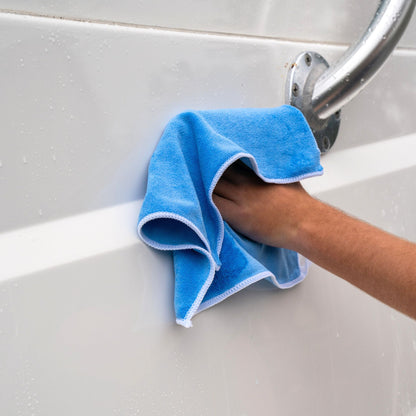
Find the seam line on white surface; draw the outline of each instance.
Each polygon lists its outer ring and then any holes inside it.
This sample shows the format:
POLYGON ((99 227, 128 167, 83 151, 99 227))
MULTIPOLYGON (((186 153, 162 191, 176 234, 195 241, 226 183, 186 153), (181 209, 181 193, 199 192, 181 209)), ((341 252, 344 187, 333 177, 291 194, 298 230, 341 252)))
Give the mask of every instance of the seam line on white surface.
MULTIPOLYGON (((292 43, 294 44, 301 43, 313 45, 321 45, 346 49, 349 45, 348 43, 324 41, 320 40, 313 40, 298 38, 277 37, 262 35, 238 33, 231 33, 218 31, 178 28, 163 26, 139 24, 138 23, 114 21, 102 19, 91 19, 78 17, 62 16, 38 13, 27 11, 22 11, 7 9, 0 9, 0 14, 9 14, 17 16, 21 16, 71 22, 113 26, 118 26, 124 28, 140 29, 155 30, 188 34, 192 34, 210 36, 216 36, 247 39, 252 40, 256 40, 273 41, 285 43, 292 43)), ((402 47, 399 46, 394 50, 404 52, 412 52, 416 53, 416 48, 402 47)))
POLYGON ((63 16, 48 14, 44 14, 26 11, 21 11, 6 9, 0 9, 0 14, 9 14, 17 16, 56 20, 66 22, 70 22, 94 24, 108 26, 118 26, 124 28, 155 30, 190 34, 227 37, 253 39, 290 43, 301 43, 325 45, 336 47, 347 48, 349 44, 331 42, 315 41, 308 40, 260 35, 237 33, 232 33, 217 31, 179 28, 163 26, 139 24, 138 23, 114 21, 102 19, 93 19, 77 17, 63 16))

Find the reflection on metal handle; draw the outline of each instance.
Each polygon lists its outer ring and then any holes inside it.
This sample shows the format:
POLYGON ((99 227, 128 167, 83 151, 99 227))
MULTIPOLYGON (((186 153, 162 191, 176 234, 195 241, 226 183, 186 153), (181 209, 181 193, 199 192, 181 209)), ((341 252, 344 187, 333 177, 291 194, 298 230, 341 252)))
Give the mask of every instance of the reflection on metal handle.
POLYGON ((358 42, 347 50, 340 60, 324 72, 315 85, 312 98, 312 107, 321 119, 325 119, 340 109, 360 92, 373 78, 391 53, 401 37, 410 19, 415 6, 416 0, 384 0, 380 4, 376 13, 367 30, 358 42))
POLYGON ((307 52, 298 56, 289 73, 287 85, 287 102, 301 109, 310 123, 322 151, 327 151, 334 141, 338 130, 340 109, 353 98, 372 80, 395 47, 406 28, 416 4, 416 0, 382 0, 371 23, 359 41, 348 49, 344 55, 332 66, 328 67, 327 63, 320 55, 313 52, 307 52), (326 130, 328 124, 332 126, 328 134, 326 130), (335 137, 327 137, 335 133, 335 137))

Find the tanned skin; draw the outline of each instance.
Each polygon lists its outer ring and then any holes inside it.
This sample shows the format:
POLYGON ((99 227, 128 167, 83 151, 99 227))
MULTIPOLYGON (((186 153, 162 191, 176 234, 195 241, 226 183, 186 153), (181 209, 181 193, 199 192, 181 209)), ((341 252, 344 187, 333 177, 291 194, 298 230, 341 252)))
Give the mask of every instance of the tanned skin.
POLYGON ((280 185, 265 183, 240 161, 228 169, 218 183, 214 191, 213 199, 224 219, 236 230, 254 240, 268 245, 287 248, 296 251, 320 266, 349 282, 379 300, 416 320, 416 244, 397 237, 350 216, 310 196, 299 183, 280 185))

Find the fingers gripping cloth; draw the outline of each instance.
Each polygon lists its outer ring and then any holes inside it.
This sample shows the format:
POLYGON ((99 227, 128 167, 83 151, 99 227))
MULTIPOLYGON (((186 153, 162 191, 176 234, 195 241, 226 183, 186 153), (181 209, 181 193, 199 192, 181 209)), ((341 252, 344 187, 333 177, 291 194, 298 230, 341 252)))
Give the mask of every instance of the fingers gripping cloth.
POLYGON ((265 182, 283 184, 294 182, 313 176, 321 175, 323 170, 320 164, 320 153, 310 129, 301 112, 290 105, 268 109, 241 109, 186 112, 178 115, 169 122, 151 158, 148 173, 148 186, 139 217, 138 232, 146 244, 160 250, 169 250, 173 252, 175 279, 175 291, 174 300, 177 323, 186 327, 192 326, 191 319, 195 314, 220 302, 234 293, 261 279, 267 279, 278 288, 289 288, 303 280, 307 272, 308 264, 302 260, 299 254, 290 250, 261 245, 238 234, 224 222, 212 199, 213 190, 224 171, 235 161, 240 160, 253 170, 265 182))

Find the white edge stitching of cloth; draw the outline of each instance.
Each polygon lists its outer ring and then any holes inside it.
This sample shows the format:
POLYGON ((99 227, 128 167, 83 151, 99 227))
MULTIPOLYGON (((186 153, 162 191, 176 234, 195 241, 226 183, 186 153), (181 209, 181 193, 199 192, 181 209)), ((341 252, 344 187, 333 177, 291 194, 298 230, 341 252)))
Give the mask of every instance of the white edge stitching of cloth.
MULTIPOLYGON (((308 260, 302 268, 300 261, 300 256, 298 253, 298 262, 301 273, 297 278, 285 284, 279 284, 272 273, 265 272, 255 275, 236 285, 232 288, 220 295, 201 304, 203 298, 212 282, 215 272, 218 268, 209 251, 209 247, 208 242, 196 226, 190 221, 184 217, 174 213, 160 211, 146 216, 140 221, 137 227, 138 233, 147 244, 157 249, 164 250, 195 249, 207 255, 210 265, 210 272, 205 282, 191 307, 186 314, 184 319, 177 319, 176 322, 186 328, 192 327, 191 319, 196 314, 212 306, 253 283, 263 278, 271 276, 277 287, 282 288, 289 288, 294 286, 305 278, 308 268, 308 260), (162 245, 146 237, 141 231, 143 225, 152 220, 161 218, 169 218, 177 220, 189 226, 198 236, 206 246, 206 250, 198 246, 189 244, 176 245, 162 245)), ((285 184, 296 182, 310 177, 323 175, 323 171, 318 171, 289 178, 281 179, 269 179, 260 174, 256 160, 252 155, 245 153, 238 153, 226 161, 217 172, 212 181, 209 190, 209 195, 210 201, 217 214, 217 219, 220 226, 220 231, 217 243, 217 254, 219 258, 221 250, 224 236, 224 225, 219 211, 213 201, 212 196, 215 186, 226 169, 236 161, 244 157, 249 159, 256 174, 264 181, 268 183, 285 184)))

